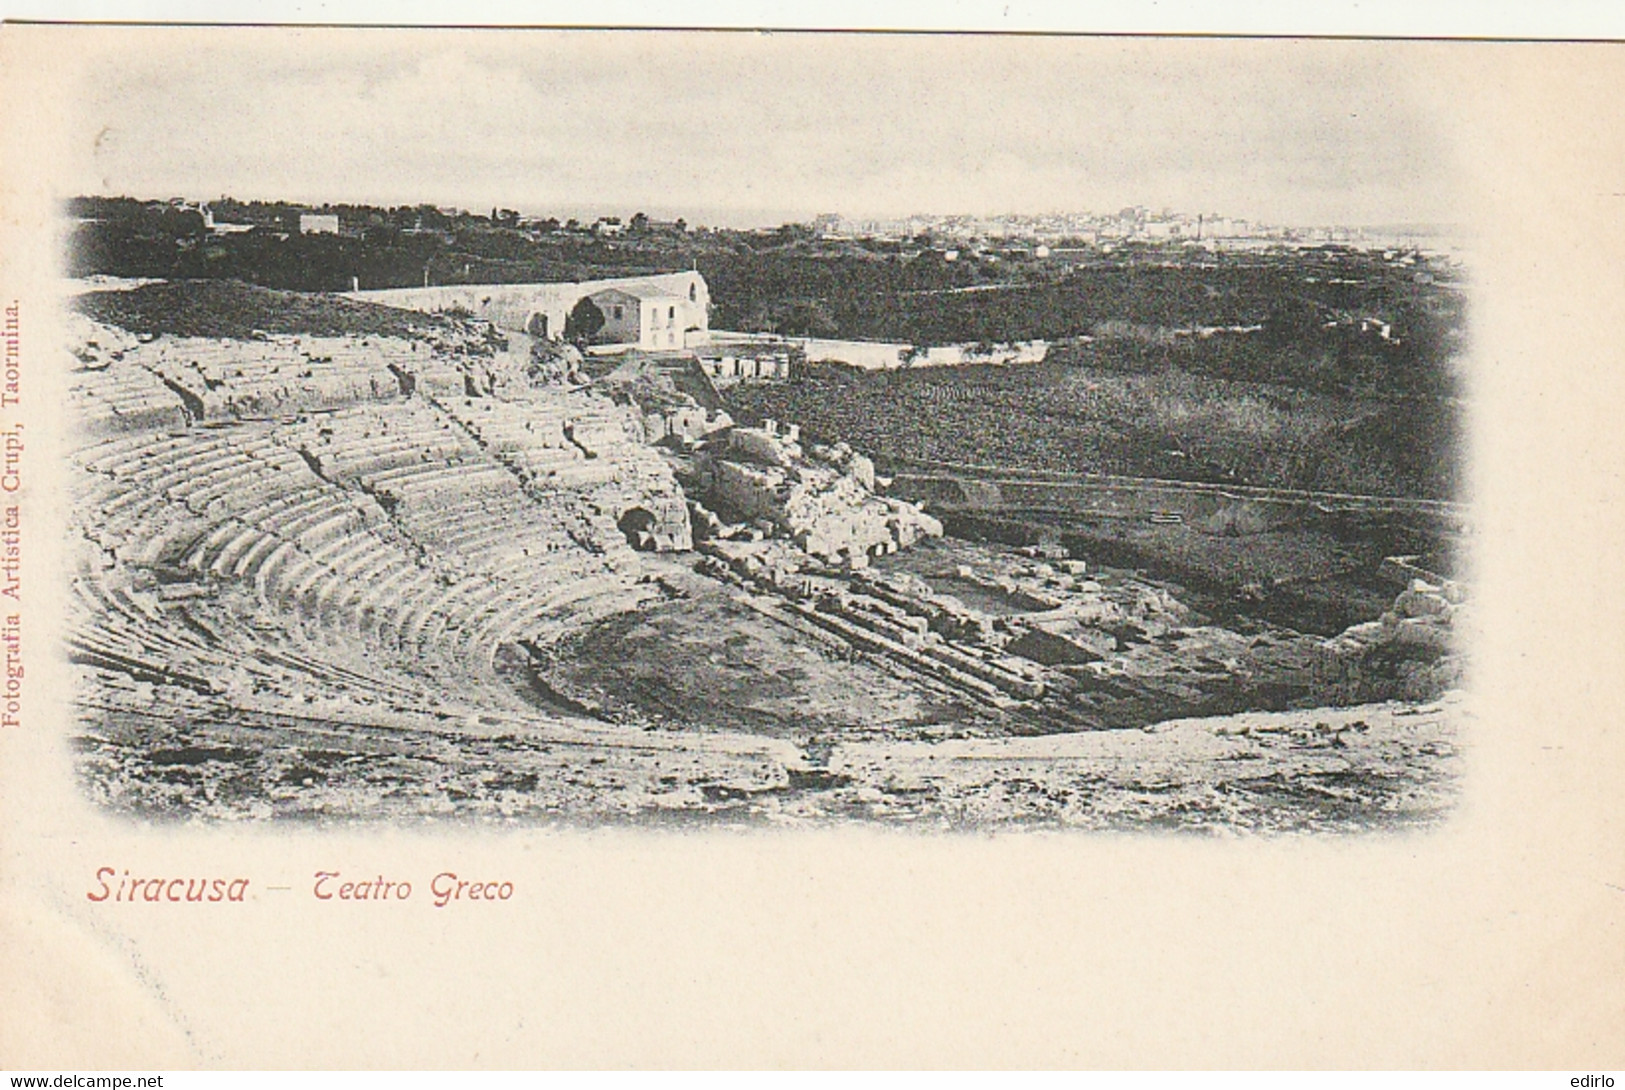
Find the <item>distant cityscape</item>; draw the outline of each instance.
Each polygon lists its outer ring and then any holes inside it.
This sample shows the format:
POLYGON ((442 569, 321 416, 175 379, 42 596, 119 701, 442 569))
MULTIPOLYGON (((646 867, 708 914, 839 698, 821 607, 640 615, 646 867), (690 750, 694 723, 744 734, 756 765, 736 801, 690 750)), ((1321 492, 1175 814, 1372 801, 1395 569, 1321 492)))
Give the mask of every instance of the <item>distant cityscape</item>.
POLYGON ((834 213, 818 215, 809 224, 821 237, 906 239, 923 235, 970 242, 1028 241, 1040 249, 1066 244, 1107 247, 1123 243, 1184 243, 1219 248, 1241 248, 1250 244, 1337 243, 1356 245, 1415 245, 1442 235, 1441 229, 1426 225, 1292 227, 1269 224, 1216 213, 1189 213, 1167 209, 1155 210, 1136 205, 1110 213, 1009 214, 992 216, 919 214, 897 219, 854 219, 834 213))
POLYGON ((1456 241, 1452 227, 1426 224, 1287 226, 1210 212, 1193 213, 1138 205, 1107 213, 1085 212, 983 215, 920 213, 891 218, 858 218, 831 211, 803 221, 752 229, 695 227, 682 217, 661 220, 640 212, 628 216, 602 215, 589 219, 527 214, 494 206, 488 215, 452 206, 424 204, 394 207, 351 204, 308 205, 285 202, 241 201, 224 197, 213 201, 184 198, 142 202, 151 210, 196 211, 209 234, 226 235, 259 229, 279 233, 357 235, 384 226, 409 233, 433 234, 471 227, 506 228, 540 241, 543 237, 610 238, 693 235, 800 236, 809 240, 928 245, 957 256, 957 248, 979 255, 1008 251, 1041 259, 1079 247, 1109 252, 1120 245, 1170 244, 1218 251, 1301 245, 1451 249, 1456 241))

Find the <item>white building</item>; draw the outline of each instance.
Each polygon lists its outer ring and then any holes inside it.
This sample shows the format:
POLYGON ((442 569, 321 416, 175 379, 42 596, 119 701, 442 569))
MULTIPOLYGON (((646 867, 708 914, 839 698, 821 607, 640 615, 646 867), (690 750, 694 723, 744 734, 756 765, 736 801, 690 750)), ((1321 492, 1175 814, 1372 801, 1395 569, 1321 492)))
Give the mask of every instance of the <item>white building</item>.
POLYGON ((704 373, 715 382, 726 384, 741 380, 784 380, 790 378, 790 365, 788 352, 779 352, 751 354, 720 353, 713 349, 699 355, 699 363, 704 373))
POLYGON ((685 334, 691 318, 688 300, 661 287, 633 283, 628 285, 606 288, 588 296, 604 315, 605 323, 596 339, 603 343, 634 344, 645 349, 679 348, 685 347, 685 334))
POLYGON ((562 338, 569 314, 583 298, 591 298, 605 315, 605 325, 596 338, 600 342, 626 344, 651 349, 684 348, 708 342, 710 293, 702 275, 695 270, 668 274, 578 282, 453 285, 351 292, 351 297, 424 312, 463 311, 509 330, 552 339, 562 338))
POLYGON ((339 217, 335 214, 323 214, 301 213, 299 219, 299 230, 301 234, 339 234, 339 217))

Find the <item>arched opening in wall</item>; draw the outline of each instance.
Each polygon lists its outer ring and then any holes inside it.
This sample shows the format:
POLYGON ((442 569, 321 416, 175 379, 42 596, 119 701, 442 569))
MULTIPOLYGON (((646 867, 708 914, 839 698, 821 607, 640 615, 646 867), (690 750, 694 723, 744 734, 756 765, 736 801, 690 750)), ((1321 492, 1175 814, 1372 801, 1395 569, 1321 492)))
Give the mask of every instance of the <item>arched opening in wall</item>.
POLYGON ((653 513, 642 507, 633 507, 623 513, 617 523, 618 528, 626 537, 630 545, 638 551, 653 552, 659 547, 655 534, 657 520, 653 513))
POLYGON ((529 318, 526 328, 528 335, 546 340, 550 336, 548 315, 544 313, 534 313, 529 318))
POLYGON ((597 334, 604 328, 607 319, 604 313, 593 301, 590 297, 582 297, 576 303, 567 316, 563 333, 565 339, 578 344, 592 343, 597 334))

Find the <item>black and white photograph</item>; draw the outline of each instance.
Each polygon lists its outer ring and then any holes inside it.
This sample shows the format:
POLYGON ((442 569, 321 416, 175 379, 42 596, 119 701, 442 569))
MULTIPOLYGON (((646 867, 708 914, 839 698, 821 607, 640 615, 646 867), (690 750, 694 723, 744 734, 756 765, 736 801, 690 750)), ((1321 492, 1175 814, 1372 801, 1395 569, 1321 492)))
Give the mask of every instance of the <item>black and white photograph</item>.
POLYGON ((1545 1090, 1620 1078, 1625 875, 1619 542, 1624 536, 1625 44, 1426 24, 1389 34, 1360 19, 1176 24, 1167 0, 1138 27, 1003 4, 778 26, 596 6, 550 25, 345 25, 339 3, 281 15, 325 24, 3 22, 0 46, 0 1066, 66 1082, 91 1069, 155 1079, 170 1071, 519 1072, 541 1069, 1076 1069, 1119 1072, 1520 1070, 1545 1090))
POLYGON ((1422 826, 1448 817, 1456 790, 1470 580, 1464 578, 1463 365, 1472 283, 1441 124, 1370 43, 616 32, 447 33, 409 51, 268 52, 243 30, 191 55, 121 55, 88 92, 97 173, 63 204, 71 316, 71 655, 79 776, 99 805, 145 817, 219 821, 437 821, 796 825, 865 822, 939 830, 1007 827, 1337 832, 1422 826))

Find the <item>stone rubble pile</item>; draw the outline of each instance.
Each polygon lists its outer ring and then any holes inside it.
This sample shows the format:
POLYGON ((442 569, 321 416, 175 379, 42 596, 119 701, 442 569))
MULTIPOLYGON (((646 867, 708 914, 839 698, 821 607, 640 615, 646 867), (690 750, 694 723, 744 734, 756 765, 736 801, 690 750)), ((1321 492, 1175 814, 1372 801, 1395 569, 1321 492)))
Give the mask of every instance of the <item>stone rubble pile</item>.
POLYGON ((1330 658, 1320 671, 1325 679, 1355 688, 1374 676, 1390 673, 1400 682, 1406 699, 1431 699, 1459 684, 1462 670, 1461 636, 1470 608, 1461 585, 1451 580, 1430 581, 1414 577, 1378 620, 1352 626, 1323 645, 1330 658))
POLYGON ((842 445, 804 451, 794 424, 782 431, 770 420, 761 428, 734 427, 711 448, 704 476, 707 507, 745 521, 759 523, 793 542, 811 556, 860 570, 873 558, 907 548, 923 538, 942 536, 942 523, 910 502, 875 495, 873 463, 842 445))

